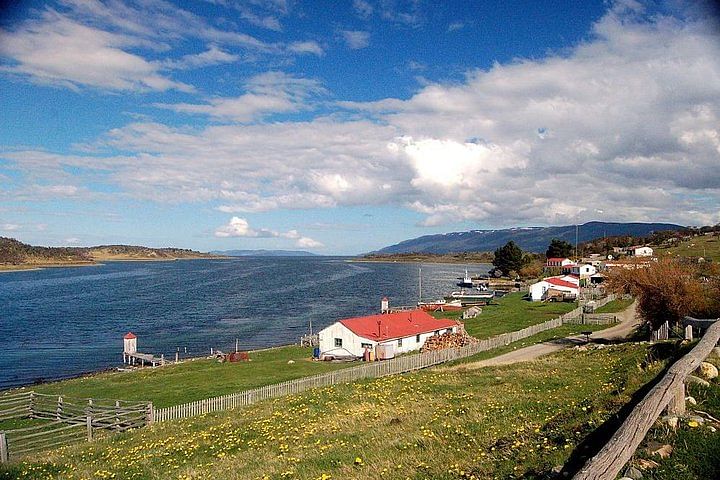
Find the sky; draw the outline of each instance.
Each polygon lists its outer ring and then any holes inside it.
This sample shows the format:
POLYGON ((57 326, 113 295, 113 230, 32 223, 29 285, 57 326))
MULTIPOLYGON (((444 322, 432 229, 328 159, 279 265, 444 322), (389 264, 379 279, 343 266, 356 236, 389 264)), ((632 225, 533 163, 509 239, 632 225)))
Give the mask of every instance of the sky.
POLYGON ((248 0, 66 0, 20 1, 0 8, 0 235, 39 245, 135 244, 212 250, 245 249, 306 250, 321 254, 358 254, 426 234, 477 229, 574 224, 589 221, 637 221, 703 225, 720 223, 720 17, 712 3, 676 1, 454 1, 352 0, 342 1, 248 0))

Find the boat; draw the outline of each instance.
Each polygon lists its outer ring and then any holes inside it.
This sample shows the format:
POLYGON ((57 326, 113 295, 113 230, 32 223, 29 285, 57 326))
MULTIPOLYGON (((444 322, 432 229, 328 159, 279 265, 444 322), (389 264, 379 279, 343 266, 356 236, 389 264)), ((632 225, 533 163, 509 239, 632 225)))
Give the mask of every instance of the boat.
POLYGON ((463 307, 468 306, 482 304, 486 304, 492 300, 495 296, 495 292, 486 288, 484 289, 474 289, 469 291, 463 290, 451 292, 449 295, 445 296, 445 300, 449 302, 454 301, 459 301, 463 307))
POLYGON ((465 273, 465 274, 463 278, 458 277, 458 280, 462 280, 456 284, 458 287, 465 288, 473 288, 474 284, 472 279, 469 275, 467 270, 466 268, 465 273))
POLYGON ((431 312, 442 311, 440 312, 449 311, 459 311, 463 309, 462 302, 459 300, 454 300, 448 301, 443 299, 430 302, 424 302, 420 301, 417 305, 420 309, 431 312))

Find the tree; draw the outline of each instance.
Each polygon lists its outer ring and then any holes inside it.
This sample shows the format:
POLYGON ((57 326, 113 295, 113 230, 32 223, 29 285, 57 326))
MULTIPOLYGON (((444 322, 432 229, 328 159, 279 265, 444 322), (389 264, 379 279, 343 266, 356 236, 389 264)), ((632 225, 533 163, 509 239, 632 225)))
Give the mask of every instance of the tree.
POLYGON ((546 258, 566 258, 571 256, 573 252, 574 248, 571 244, 564 240, 553 238, 546 252, 546 258))
POLYGON ((492 263, 496 269, 500 271, 507 276, 512 271, 519 272, 525 264, 525 260, 523 256, 523 250, 512 241, 509 241, 506 245, 495 250, 494 254, 494 258, 492 263))
POLYGON ((670 326, 677 325, 685 315, 699 315, 711 309, 713 283, 701 281, 696 266, 669 259, 663 259, 649 264, 638 263, 634 268, 621 268, 611 272, 607 282, 610 289, 618 293, 629 293, 637 297, 639 314, 655 331, 667 321, 670 326))

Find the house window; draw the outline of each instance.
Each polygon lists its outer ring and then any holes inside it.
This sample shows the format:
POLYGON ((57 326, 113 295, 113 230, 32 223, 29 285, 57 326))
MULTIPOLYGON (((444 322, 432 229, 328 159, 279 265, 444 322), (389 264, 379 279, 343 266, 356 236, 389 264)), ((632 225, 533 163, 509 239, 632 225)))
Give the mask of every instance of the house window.
POLYGON ((335 347, 342 347, 342 338, 336 338, 335 337, 334 342, 335 347))
POLYGON ((420 336, 421 338, 420 334, 417 334, 416 337, 416 343, 419 343, 420 341, 420 336))
POLYGON ((439 335, 439 330, 436 330, 434 333, 434 335, 439 335))
POLYGON ((398 339, 398 347, 402 347, 402 339, 398 339))
POLYGON ((366 348, 370 349, 372 348, 372 344, 368 343, 361 343, 361 348, 365 349, 366 348))

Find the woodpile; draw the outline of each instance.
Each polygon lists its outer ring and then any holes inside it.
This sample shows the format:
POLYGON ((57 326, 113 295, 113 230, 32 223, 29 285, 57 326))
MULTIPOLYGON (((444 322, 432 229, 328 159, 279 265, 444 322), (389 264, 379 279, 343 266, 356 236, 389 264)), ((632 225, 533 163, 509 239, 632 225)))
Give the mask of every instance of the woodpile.
POLYGON ((434 335, 426 340, 421 349, 421 353, 422 353, 450 348, 457 348, 473 344, 479 342, 476 338, 469 336, 462 328, 461 331, 457 333, 446 333, 439 335, 434 335))

